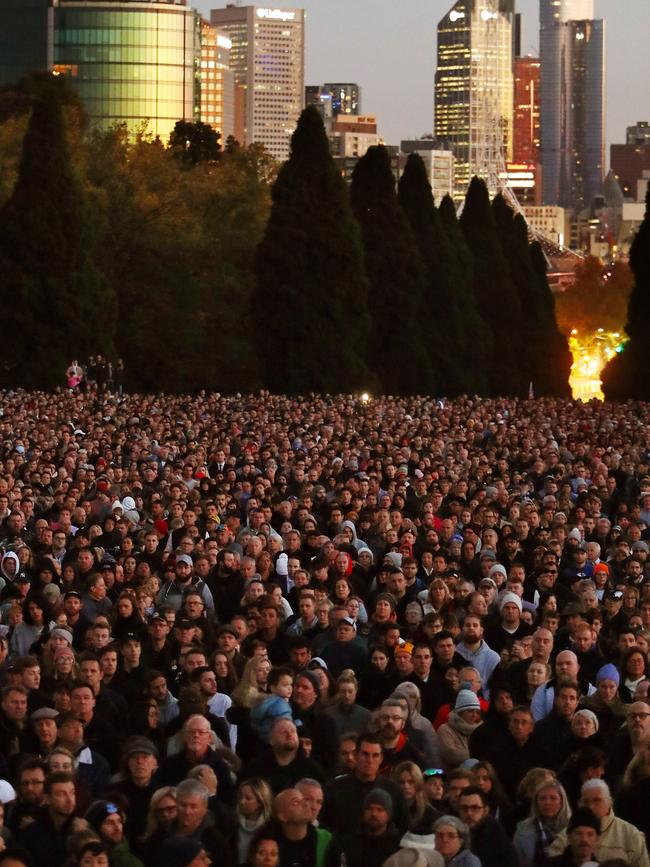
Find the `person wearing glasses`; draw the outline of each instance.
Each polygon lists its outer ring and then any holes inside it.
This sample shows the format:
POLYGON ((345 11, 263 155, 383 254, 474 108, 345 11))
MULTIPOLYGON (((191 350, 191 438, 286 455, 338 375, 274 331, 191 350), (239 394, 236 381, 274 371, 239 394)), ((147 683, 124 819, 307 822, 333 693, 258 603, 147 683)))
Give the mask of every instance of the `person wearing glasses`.
POLYGON ((610 760, 608 767, 607 779, 613 783, 621 778, 627 766, 634 756, 650 746, 650 706, 644 701, 636 701, 629 705, 626 722, 617 733, 609 747, 610 760))
POLYGON ((470 843, 471 849, 483 867, 518 867, 518 858, 513 844, 501 823, 491 815, 490 805, 488 796, 479 786, 470 786, 462 791, 458 800, 460 818, 468 827, 470 831, 470 843))
POLYGON ((446 867, 481 867, 481 862, 471 851, 469 847, 470 834, 468 826, 456 816, 444 815, 435 822, 433 829, 435 836, 435 848, 443 856, 446 867))

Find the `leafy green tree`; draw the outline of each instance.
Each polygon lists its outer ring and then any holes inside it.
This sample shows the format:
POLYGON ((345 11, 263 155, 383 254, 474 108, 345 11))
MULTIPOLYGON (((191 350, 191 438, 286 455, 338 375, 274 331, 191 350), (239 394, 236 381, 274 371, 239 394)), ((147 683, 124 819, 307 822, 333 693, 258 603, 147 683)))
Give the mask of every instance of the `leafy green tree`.
POLYGON ((603 391, 608 400, 623 400, 631 398, 646 401, 650 400, 650 378, 647 373, 650 368, 650 345, 647 334, 647 327, 650 315, 650 184, 646 199, 646 207, 644 219, 630 249, 630 267, 634 276, 634 284, 628 305, 626 330, 629 340, 621 353, 616 355, 605 368, 602 375, 603 391))
POLYGON ((88 147, 88 175, 98 192, 106 218, 101 246, 102 266, 118 293, 121 326, 116 340, 118 353, 123 357, 128 387, 146 391, 196 391, 207 388, 233 392, 253 389, 259 385, 251 346, 248 307, 253 278, 252 259, 268 215, 268 186, 258 175, 262 158, 245 150, 224 154, 217 164, 205 163, 186 171, 170 151, 144 132, 132 140, 124 127, 94 136, 88 147))
POLYGON ((169 146, 173 154, 184 166, 192 167, 202 162, 214 162, 218 160, 221 154, 220 133, 214 130, 210 125, 199 121, 193 122, 178 120, 169 138, 169 146))
POLYGON ((559 324, 563 332, 569 334, 574 328, 582 335, 593 333, 600 328, 610 332, 623 331, 626 322, 627 310, 634 281, 627 262, 617 261, 612 265, 604 264, 596 257, 588 256, 576 266, 574 283, 557 297, 557 312, 559 324))
POLYGON ((50 388, 61 384, 71 358, 83 359, 92 354, 112 355, 116 316, 115 296, 110 286, 95 264, 94 252, 99 226, 96 208, 71 160, 63 108, 65 100, 62 86, 55 78, 33 98, 32 112, 24 138, 17 180, 10 197, 0 211, 0 291, 5 312, 5 338, 1 351, 2 377, 8 384, 50 388))
POLYGON ((352 392, 369 386, 369 373, 365 360, 369 324, 367 290, 359 232, 351 213, 345 184, 334 164, 321 118, 312 106, 302 113, 292 138, 290 158, 282 165, 272 191, 272 210, 256 259, 257 282, 252 295, 251 308, 255 344, 266 386, 273 391, 290 393, 323 392, 352 392))
POLYGON ((455 294, 457 305, 461 318, 458 328, 459 341, 462 341, 463 351, 457 363, 466 382, 465 389, 468 394, 486 395, 489 391, 487 374, 492 351, 492 332, 479 313, 474 295, 473 282, 474 260, 459 224, 455 204, 450 195, 442 198, 439 209, 440 222, 449 244, 449 255, 444 268, 447 279, 455 294))
POLYGON ((350 192, 352 208, 362 232, 366 270, 370 285, 370 304, 372 327, 369 349, 370 363, 385 392, 394 394, 435 393, 437 385, 430 359, 424 346, 432 337, 429 332, 430 321, 423 323, 419 321, 426 289, 425 271, 407 220, 398 202, 388 152, 384 146, 372 146, 358 162, 353 172, 350 192))
POLYGON ((509 269, 498 234, 486 184, 482 179, 474 177, 470 183, 460 221, 461 227, 467 243, 474 256, 474 294, 479 312, 492 331, 493 339, 493 348, 488 375, 490 391, 493 395, 525 395, 528 389, 525 373, 521 369, 523 316, 520 299, 511 279, 509 269))

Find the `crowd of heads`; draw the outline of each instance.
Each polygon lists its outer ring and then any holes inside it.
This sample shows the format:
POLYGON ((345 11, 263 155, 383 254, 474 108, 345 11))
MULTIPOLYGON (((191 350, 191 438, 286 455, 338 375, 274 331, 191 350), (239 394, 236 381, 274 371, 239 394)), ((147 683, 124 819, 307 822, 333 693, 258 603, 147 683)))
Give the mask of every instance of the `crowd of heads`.
POLYGON ((650 791, 650 562, 650 410, 647 405, 468 399, 446 402, 416 398, 123 395, 89 384, 55 394, 4 392, 0 420, 0 809, 3 819, 0 867, 186 865, 373 864, 538 865, 562 857, 577 865, 597 858, 647 867, 646 818, 637 805, 650 791))

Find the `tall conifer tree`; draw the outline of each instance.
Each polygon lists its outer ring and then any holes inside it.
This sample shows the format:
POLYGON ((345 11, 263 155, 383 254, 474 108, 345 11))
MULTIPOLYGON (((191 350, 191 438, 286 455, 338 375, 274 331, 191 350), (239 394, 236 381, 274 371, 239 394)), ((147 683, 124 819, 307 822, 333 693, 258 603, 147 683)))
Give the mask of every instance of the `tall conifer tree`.
POLYGON ((603 389, 606 398, 610 400, 624 400, 629 398, 650 401, 650 343, 647 332, 650 315, 650 186, 649 184, 646 199, 646 209, 644 219, 630 249, 630 266, 634 276, 634 285, 628 307, 626 330, 629 340, 622 352, 614 357, 605 368, 602 375, 603 389))
POLYGON ((461 317, 459 333, 463 348, 460 361, 466 381, 465 390, 470 394, 484 395, 488 393, 488 366, 492 350, 492 335, 490 329, 481 317, 476 304, 473 287, 473 277, 474 261, 459 225, 455 205, 450 195, 442 198, 439 209, 440 222, 448 242, 450 256, 445 269, 449 283, 453 288, 457 301, 457 307, 461 317))
POLYGON ((549 287, 546 272, 546 262, 540 246, 536 242, 535 257, 528 236, 528 228, 523 216, 515 213, 500 193, 493 201, 492 207, 499 237, 509 265, 511 278, 517 290, 523 314, 520 355, 522 376, 533 384, 535 395, 566 397, 570 394, 569 379, 571 360, 567 339, 559 332, 556 319, 554 299, 549 287))
POLYGON ((382 146, 373 146, 359 161, 354 170, 350 194, 353 212, 361 227, 364 248, 366 271, 369 281, 369 305, 373 322, 369 347, 369 361, 386 393, 435 393, 437 386, 429 356, 424 348, 427 341, 433 336, 428 333, 428 324, 419 322, 426 281, 424 268, 407 220, 398 203, 388 150, 382 146))
POLYGON ((346 186, 332 159, 322 120, 314 107, 303 110, 292 139, 290 159, 281 167, 272 192, 272 210, 265 234, 258 248, 256 262, 257 285, 253 293, 251 308, 255 329, 256 346, 266 386, 273 391, 290 393, 323 392, 349 392, 369 386, 369 375, 365 360, 369 322, 366 283, 359 229, 351 214, 346 186))
POLYGON ((451 257, 450 244, 441 225, 424 163, 419 153, 411 153, 408 158, 398 185, 398 200, 408 220, 426 270, 426 286, 422 297, 418 319, 426 334, 425 346, 434 369, 440 390, 447 395, 456 395, 465 391, 468 381, 463 360, 462 316, 457 303, 457 299, 447 266, 451 257))
POLYGON ((32 113, 24 140, 18 178, 12 194, 0 213, 0 295, 3 300, 5 335, 1 349, 3 376, 6 382, 34 387, 52 387, 63 384, 65 369, 73 358, 84 359, 93 354, 112 354, 116 315, 115 294, 94 263, 93 256, 97 228, 95 214, 71 160, 64 119, 62 86, 54 79, 34 98, 32 113))
POLYGON ((482 179, 474 177, 469 186, 460 223, 467 243, 474 256, 474 293, 479 312, 491 329, 493 337, 493 349, 489 367, 489 378, 490 392, 494 395, 524 395, 529 387, 521 370, 521 337, 523 316, 519 297, 510 277, 509 269, 497 231, 486 185, 482 179))

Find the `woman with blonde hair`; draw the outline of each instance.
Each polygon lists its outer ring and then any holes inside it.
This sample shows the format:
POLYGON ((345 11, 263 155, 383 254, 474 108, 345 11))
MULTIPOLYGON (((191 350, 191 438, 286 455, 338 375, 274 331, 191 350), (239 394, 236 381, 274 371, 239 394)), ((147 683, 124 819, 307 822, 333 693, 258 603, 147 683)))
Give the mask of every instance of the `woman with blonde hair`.
POLYGON ((240 784, 237 791, 236 811, 236 825, 233 830, 230 840, 231 848, 236 854, 238 863, 245 863, 251 842, 257 831, 271 819, 273 795, 267 782, 258 778, 244 779, 240 784))
POLYGON ((250 709, 267 696, 266 679, 271 669, 271 664, 268 659, 269 658, 255 655, 247 662, 240 680, 230 696, 234 705, 250 709))
POLYGON ((423 774, 418 765, 410 761, 400 762, 392 771, 391 777, 399 785, 407 805, 409 818, 408 828, 411 833, 418 835, 428 835, 432 833, 434 823, 440 815, 429 803, 425 787, 423 774))
POLYGON ((169 834, 177 816, 177 792, 175 787, 168 786, 157 789, 152 795, 146 822, 145 842, 148 843, 152 838, 157 837, 161 838, 169 834))
POLYGON ((433 613, 444 611, 452 600, 452 596, 446 583, 442 578, 434 578, 431 582, 428 589, 424 590, 417 594, 417 598, 422 605, 424 614, 433 613))
POLYGON ((566 792, 558 780, 551 779, 543 782, 538 786, 532 797, 530 814, 528 818, 518 823, 513 839, 513 843, 517 852, 520 867, 540 867, 547 862, 549 848, 558 835, 566 829, 571 815, 571 810, 566 792))

